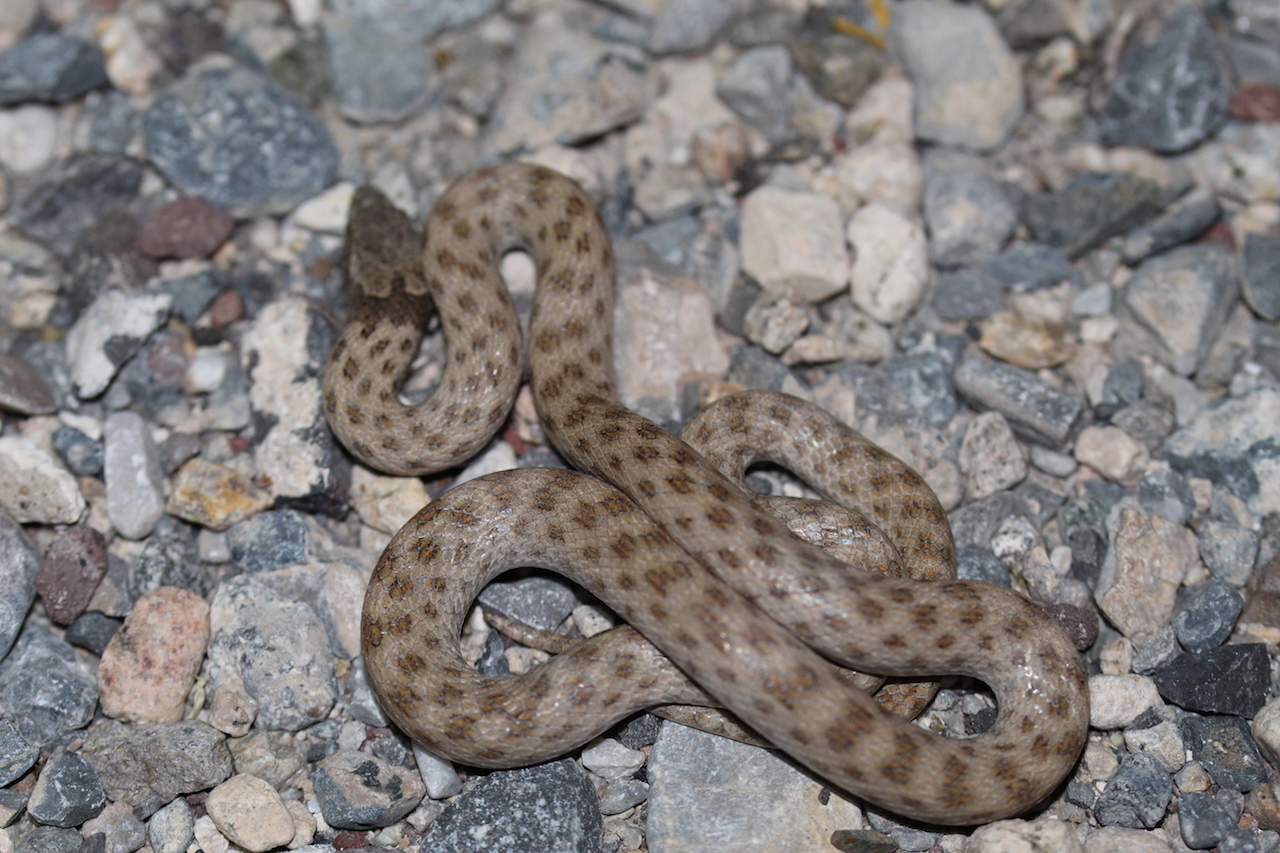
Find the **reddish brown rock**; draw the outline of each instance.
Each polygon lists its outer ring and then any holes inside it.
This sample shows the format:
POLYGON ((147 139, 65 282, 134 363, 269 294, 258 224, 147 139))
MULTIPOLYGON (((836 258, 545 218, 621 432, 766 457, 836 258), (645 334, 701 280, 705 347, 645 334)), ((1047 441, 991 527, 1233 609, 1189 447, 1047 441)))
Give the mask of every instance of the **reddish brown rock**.
POLYGON ((59 533, 46 550, 34 582, 37 590, 51 619, 59 625, 68 625, 84 612, 107 569, 108 559, 105 539, 101 533, 85 525, 79 525, 65 529, 59 533))
POLYGON ((185 197, 166 204, 150 212, 143 220, 134 244, 139 251, 154 258, 172 258, 185 259, 209 257, 228 239, 234 226, 234 219, 204 199, 197 197, 185 197))
POLYGON ((1266 84, 1254 83, 1242 87, 1231 98, 1228 105, 1228 112, 1234 118, 1248 121, 1265 122, 1280 121, 1280 88, 1266 84))
POLYGON ((199 670, 209 639, 209 604, 194 593, 174 587, 161 587, 141 597, 102 655, 98 673, 101 707, 107 716, 130 723, 172 723, 182 719, 187 695, 199 670))

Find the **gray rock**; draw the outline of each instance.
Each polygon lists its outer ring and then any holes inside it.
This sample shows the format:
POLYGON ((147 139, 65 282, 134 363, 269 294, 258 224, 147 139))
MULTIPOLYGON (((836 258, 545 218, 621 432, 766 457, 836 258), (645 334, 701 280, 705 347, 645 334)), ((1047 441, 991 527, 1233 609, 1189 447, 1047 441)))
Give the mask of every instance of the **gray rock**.
POLYGON ((648 797, 649 786, 645 782, 633 779, 623 779, 611 782, 607 785, 599 805, 601 812, 606 815, 619 814, 644 802, 648 797))
POLYGON ((1124 242, 1122 252, 1125 263, 1132 266, 1150 256, 1188 241, 1202 233, 1219 220, 1222 214, 1222 207, 1215 197, 1192 202, 1165 213, 1159 218, 1129 233, 1124 242))
POLYGON ((139 539, 152 533, 165 511, 165 480, 157 449, 151 437, 151 426, 134 412, 117 412, 107 419, 104 432, 105 453, 104 470, 107 494, 107 515, 118 532, 128 538, 139 539))
POLYGON ((233 763, 223 735, 204 722, 193 720, 136 728, 109 720, 100 722, 89 729, 80 753, 93 766, 109 798, 114 802, 129 803, 138 819, 145 819, 182 794, 209 789, 228 778, 233 773, 233 763))
POLYGON ((883 367, 893 383, 897 386, 932 426, 940 428, 948 424, 959 408, 951 379, 954 363, 948 354, 940 350, 931 350, 911 353, 891 360, 883 367))
POLYGON ((1210 793, 1186 792, 1179 797, 1179 825, 1183 840, 1193 849, 1208 849, 1219 843, 1234 826, 1235 822, 1225 809, 1210 793))
POLYGON ((1202 477, 1226 488, 1243 500, 1256 499, 1255 511, 1263 515, 1280 509, 1280 497, 1275 488, 1280 472, 1280 455, 1275 450, 1280 447, 1280 390, 1264 388, 1242 397, 1227 399, 1215 407, 1203 410, 1192 422, 1169 437, 1165 443, 1165 457, 1174 468, 1188 477, 1202 477))
POLYGON ((316 548, 311 529, 305 516, 295 510, 273 510, 260 513, 231 527, 228 532, 231 548, 231 557, 243 573, 253 574, 305 563, 314 557, 316 548))
POLYGON ((136 199, 143 175, 143 165, 137 161, 123 156, 85 153, 72 156, 55 171, 52 178, 41 182, 17 207, 12 214, 13 220, 24 232, 45 244, 60 251, 69 251, 77 238, 109 211, 129 208, 136 199))
POLYGON ((1191 375, 1203 363, 1238 294, 1239 283, 1233 255, 1221 246, 1197 245, 1178 248, 1145 261, 1125 285, 1122 298, 1124 309, 1119 343, 1131 350, 1153 355, 1179 375, 1191 375))
POLYGON ((623 44, 607 43, 566 25, 557 15, 539 15, 525 33, 506 78, 508 83, 493 111, 483 151, 493 157, 521 149, 533 150, 552 144, 570 145, 601 136, 641 117, 654 85, 643 52, 623 44))
POLYGON ((555 631, 579 602, 571 584, 559 578, 536 576, 516 581, 491 583, 479 596, 480 603, 489 609, 518 622, 546 631, 555 631))
POLYGON ((1004 308, 1004 284, 981 265, 941 274, 936 282, 931 299, 931 305, 941 319, 949 321, 977 320, 988 317, 1004 308))
POLYGON ((989 258, 982 265, 983 270, 1001 283, 1006 290, 1017 293, 1032 292, 1053 286, 1066 279, 1071 273, 1071 266, 1064 252, 1059 248, 1036 243, 1030 243, 1013 247, 997 256, 989 258))
POLYGON ((1161 516, 1177 524, 1184 524, 1189 520, 1194 509, 1194 497, 1185 477, 1171 468, 1162 468, 1145 475, 1138 485, 1136 495, 1141 506, 1148 513, 1161 516))
POLYGON ((1248 234, 1245 239, 1243 258, 1243 295, 1250 307, 1263 319, 1274 322, 1280 319, 1280 235, 1248 234))
POLYGON ((1143 753, 1137 753, 1125 758, 1116 774, 1110 779, 1097 804, 1095 813, 1102 826, 1120 826, 1151 829, 1161 821, 1169 804, 1173 790, 1173 783, 1169 774, 1154 757, 1143 753))
POLYGON ((40 565, 40 553, 23 528, 4 507, 0 505, 0 662, 4 660, 22 628, 23 622, 35 596, 34 579, 40 565))
POLYGON ((80 615, 67 627, 63 638, 70 644, 87 650, 100 656, 123 623, 121 619, 113 618, 97 611, 90 611, 80 615))
POLYGON ((150 335, 166 321, 171 307, 171 297, 160 294, 128 294, 120 290, 112 289, 99 294, 80 316, 68 334, 66 352, 76 395, 82 399, 92 399, 102 394, 118 371, 139 350, 150 335))
POLYGON ((709 46, 734 17, 740 7, 732 0, 669 0, 661 6, 653 22, 646 48, 655 55, 686 53, 700 50, 709 46))
POLYGON ((160 93, 143 118, 143 133, 151 163, 186 194, 200 196, 234 216, 243 217, 284 212, 330 185, 336 174, 339 154, 322 123, 282 88, 248 69, 237 67, 194 72, 160 93))
POLYGON ((1111 94, 1100 117, 1103 135, 1108 144, 1140 146, 1167 153, 1180 151, 1197 144, 1217 131, 1226 121, 1226 104, 1232 85, 1218 50, 1214 33, 1199 10, 1188 8, 1177 11, 1150 42, 1133 46, 1122 58, 1111 94))
POLYGON ((100 813, 106 803, 106 796, 97 774, 89 762, 79 754, 68 752, 59 746, 50 754, 31 793, 27 808, 32 818, 42 824, 63 827, 77 827, 100 813))
POLYGON ((1124 234, 1154 218, 1164 206, 1164 194, 1155 181, 1123 173, 1087 173, 1079 176, 1057 192, 1035 193, 1028 196, 1023 211, 1023 219, 1036 241, 1063 249, 1071 259, 1078 258, 1113 236, 1124 234))
POLYGON ((1019 219, 1019 200, 994 178, 982 160, 966 152, 937 148, 926 153, 923 165, 923 211, 930 235, 930 257, 939 267, 950 268, 975 263, 998 253, 1008 239, 1019 219))
POLYGON ((26 773, 34 764, 39 755, 39 750, 24 739, 9 717, 0 716, 0 788, 8 785, 26 773))
POLYGON ((335 12, 347 15, 361 14, 399 22, 416 39, 427 40, 446 30, 465 26, 489 14, 501 5, 502 0, 337 0, 332 4, 335 12))
POLYGON ((439 853, 522 853, 533 850, 559 851, 563 853, 598 853, 603 840, 603 823, 595 791, 585 773, 570 758, 525 769, 494 772, 476 781, 431 825, 425 841, 426 848, 439 853))
POLYGON ((1243 599, 1239 591, 1224 582, 1212 581, 1196 589, 1189 590, 1174 612, 1173 627, 1178 640, 1187 651, 1194 653, 1207 651, 1221 645, 1230 635, 1243 607, 1243 599))
POLYGON ((988 551, 981 551, 964 549, 957 552, 957 577, 966 580, 979 580, 1008 587, 1012 587, 1012 579, 1009 569, 996 557, 988 551))
POLYGON ((432 92, 429 80, 435 66, 419 36, 399 18, 383 19, 365 14, 327 16, 323 22, 326 56, 333 93, 343 114, 357 122, 393 122, 403 119, 419 108, 432 92))
POLYGON ((209 658, 232 687, 238 679, 246 693, 258 702, 257 725, 268 729, 296 731, 325 719, 337 698, 337 683, 334 659, 322 621, 315 611, 301 602, 291 601, 249 575, 241 575, 220 585, 211 604, 209 658))
POLYGON ((962 359, 952 378, 959 393, 981 408, 995 409, 1005 415, 1014 431, 1027 439, 1041 443, 1053 448, 1064 445, 1084 412, 1085 402, 1083 396, 1043 381, 1032 372, 980 356, 970 356, 962 359))
POLYGON ((50 414, 57 411, 57 404, 48 383, 38 368, 23 360, 9 356, 0 356, 0 409, 6 409, 24 415, 50 414))
POLYGON ((39 32, 31 35, 0 53, 0 107, 29 102, 64 103, 96 89, 106 88, 109 84, 102 51, 96 44, 59 33, 39 32))
POLYGON ((751 853, 762 850, 783 851, 811 849, 815 838, 829 838, 832 831, 858 824, 858 807, 838 795, 820 796, 821 785, 773 753, 670 722, 664 724, 647 764, 650 787, 646 832, 650 851, 716 850, 722 853, 751 853))
POLYGON ((49 827, 36 827, 14 847, 14 853, 81 853, 85 840, 76 829, 49 827))
POLYGON ((917 137, 925 141, 979 151, 992 150, 1003 143, 1025 111, 1020 66, 989 15, 981 7, 956 5, 930 0, 910 0, 896 5, 890 31, 915 86, 914 118, 917 137))
POLYGON ((1206 565, 1217 578, 1237 586, 1244 586, 1252 574, 1259 548, 1259 535, 1251 530, 1209 518, 1203 523, 1198 530, 1200 553, 1206 565))
POLYGON ((104 449, 102 443, 95 441, 74 427, 64 426, 55 431, 52 437, 53 446, 71 471, 79 476, 95 477, 102 473, 104 462, 104 449))
POLYGON ((184 853, 194 838, 194 829, 195 817, 192 809, 185 799, 178 798, 154 813, 148 822, 148 840, 155 853, 184 853))
POLYGON ((0 713, 9 717, 23 738, 34 746, 44 747, 69 732, 82 728, 92 719, 98 696, 96 676, 72 647, 40 624, 28 623, 8 657, 0 665, 0 713))
POLYGON ((1262 756, 1246 721, 1236 716, 1208 716, 1188 715, 1181 720, 1183 736, 1192 759, 1201 763, 1215 782, 1224 789, 1242 792, 1251 791, 1267 779, 1269 767, 1262 756))
POLYGON ((766 46, 747 50, 728 68, 723 72, 717 82, 716 93, 726 105, 775 144, 784 141, 791 133, 790 122, 795 75, 791 56, 784 46, 766 46))
POLYGON ((413 772, 405 768, 393 766, 369 754, 344 749, 334 753, 319 763, 311 777, 323 816, 328 824, 337 828, 365 830, 389 826, 413 810, 423 800, 426 790, 420 778, 413 772))
POLYGON ((855 107, 865 92, 879 77, 887 62, 886 52, 865 40, 834 31, 829 21, 823 19, 820 25, 807 25, 798 33, 785 40, 797 67, 820 97, 848 108, 855 107))

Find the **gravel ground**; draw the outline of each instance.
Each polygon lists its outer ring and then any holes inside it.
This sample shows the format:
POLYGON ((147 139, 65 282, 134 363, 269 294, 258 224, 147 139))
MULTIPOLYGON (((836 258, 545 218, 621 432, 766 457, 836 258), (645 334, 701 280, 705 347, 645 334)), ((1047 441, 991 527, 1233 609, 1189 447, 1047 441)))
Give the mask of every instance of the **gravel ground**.
MULTIPOLYGON (((4 0, 0 27, 0 852, 252 850, 599 851, 1273 851, 1280 843, 1280 703, 1275 679, 1280 623, 1280 7, 1272 0, 835 0, 810 8, 800 0, 4 0), (458 481, 508 467, 555 464, 526 393, 497 440, 467 467, 427 481, 383 476, 352 462, 323 423, 318 376, 349 307, 341 283, 342 234, 354 186, 371 182, 420 222, 449 183, 475 166, 514 159, 537 161, 572 175, 600 201, 619 256, 616 358, 625 402, 673 429, 711 399, 741 387, 783 390, 816 401, 920 470, 952 515, 962 576, 1011 585, 1055 611, 1083 650, 1091 676, 1092 732, 1082 761, 1041 812, 973 830, 902 824, 842 797, 773 754, 642 715, 577 753, 540 767, 488 773, 450 766, 395 733, 370 693, 359 656, 357 603, 382 547, 417 509, 458 481)), ((492 586, 481 598, 488 610, 532 626, 590 636, 612 623, 609 612, 560 580, 539 575, 492 586)), ((920 723, 956 737, 983 731, 995 714, 982 685, 950 679, 920 723)), ((484 673, 524 672, 546 656, 502 637, 477 615, 464 633, 464 650, 484 673)), ((405 395, 425 395, 438 373, 443 342, 431 335, 405 395)), ((528 308, 532 272, 519 256, 504 265, 519 307, 528 308)), ((757 472, 753 488, 798 495, 804 487, 779 471, 757 472)))

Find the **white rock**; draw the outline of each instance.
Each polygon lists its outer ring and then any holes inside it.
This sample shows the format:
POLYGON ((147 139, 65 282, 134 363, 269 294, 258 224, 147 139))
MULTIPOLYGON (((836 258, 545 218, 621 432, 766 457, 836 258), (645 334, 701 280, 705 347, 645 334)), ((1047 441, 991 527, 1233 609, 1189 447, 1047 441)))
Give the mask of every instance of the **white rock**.
POLYGON ((1112 426, 1101 427, 1089 426, 1082 430, 1076 441, 1074 456, 1082 464, 1087 465, 1110 480, 1123 483, 1140 474, 1145 467, 1149 457, 1145 448, 1122 429, 1112 426))
POLYGON ((872 202, 855 213, 848 226, 848 238, 856 253, 851 272, 852 298, 858 308, 882 323, 893 323, 904 319, 916 306, 923 296, 929 280, 929 269, 926 237, 921 226, 886 205, 872 202))
POLYGON ((1089 678, 1090 708, 1090 725, 1094 728, 1104 730, 1122 729, 1150 708, 1163 703, 1153 680, 1146 676, 1130 674, 1126 675, 1097 675, 1089 678))
POLYGON ((1040 853, 1047 850, 1056 853, 1083 853, 1084 849, 1075 824, 1046 817, 1035 821, 1005 820, 985 825, 974 832, 965 849, 967 853, 1040 853))
POLYGON ((166 502, 164 491, 166 480, 160 466, 159 455, 150 433, 150 426, 136 413, 126 411, 112 414, 107 420, 105 429, 104 470, 107 498, 107 515, 115 529, 125 538, 140 539, 150 534, 165 512, 166 502))
POLYGON ((350 182, 340 182, 299 205, 293 215, 294 224, 313 231, 341 236, 345 229, 352 198, 355 192, 355 185, 350 182))
POLYGON ((66 347, 71 376, 77 395, 82 399, 95 398, 105 390, 120 366, 104 351, 109 340, 118 345, 122 339, 133 343, 135 350, 156 329, 163 323, 171 307, 171 297, 166 294, 130 295, 118 290, 109 290, 98 297, 81 315, 68 333, 66 347))
POLYGON ((743 269, 767 289, 789 292, 798 302, 809 303, 821 301, 842 291, 846 286, 848 274, 848 256, 841 231, 841 215, 837 203, 828 196, 810 192, 799 192, 766 185, 755 190, 743 201, 741 223, 741 245, 743 269))
POLYGON ((451 762, 432 753, 414 742, 413 752, 419 773, 425 783, 428 797, 433 800, 439 800, 460 793, 462 789, 462 781, 451 762))
POLYGON ((84 513, 86 503, 79 490, 75 477, 47 452, 27 439, 15 436, 0 437, 0 500, 19 523, 62 524, 74 524, 84 513))
POLYGON ((57 111, 42 105, 28 104, 12 109, 0 110, 0 162, 16 174, 31 174, 42 168, 53 158, 58 135, 57 111))
POLYGON ((613 738, 604 738, 598 743, 582 752, 583 765, 589 770, 605 779, 614 780, 631 776, 645 763, 646 757, 643 752, 628 748, 613 738))
POLYGON ((428 504, 430 499, 421 480, 415 477, 393 477, 376 474, 361 465, 353 465, 352 472, 351 493, 352 503, 362 521, 369 526, 387 533, 394 534, 420 510, 428 504))

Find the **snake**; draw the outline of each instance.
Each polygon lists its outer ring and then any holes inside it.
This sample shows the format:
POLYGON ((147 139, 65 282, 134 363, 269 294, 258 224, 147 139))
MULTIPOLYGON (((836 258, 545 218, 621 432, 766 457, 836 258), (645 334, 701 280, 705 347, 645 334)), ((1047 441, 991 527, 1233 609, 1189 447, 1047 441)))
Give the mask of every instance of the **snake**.
MULTIPOLYGON (((1089 705, 1084 666, 1074 645, 1045 610, 1010 587, 953 578, 954 548, 946 514, 924 480, 912 469, 812 403, 774 392, 744 391, 718 399, 685 428, 686 441, 623 405, 617 390, 611 349, 615 260, 609 232, 595 200, 574 181, 538 164, 510 163, 476 169, 454 182, 435 204, 421 233, 376 190, 362 188, 353 197, 344 261, 351 317, 336 341, 322 379, 323 409, 334 434, 363 465, 402 477, 445 473, 485 448, 506 422, 526 374, 544 434, 574 470, 530 468, 492 474, 457 485, 427 505, 394 536, 372 572, 361 615, 361 649, 370 686, 390 719, 411 738, 441 756, 477 768, 519 767, 557 758, 641 710, 658 706, 728 709, 733 719, 835 788, 900 816, 943 825, 975 825, 1023 813, 1047 802, 1078 759, 1087 736, 1089 705), (486 584, 509 569, 547 569, 572 579, 615 611, 627 625, 593 636, 518 677, 495 678, 479 674, 460 654, 459 639, 467 609, 486 584), (794 534, 763 500, 742 487, 739 472, 763 459, 789 468, 821 495, 849 507, 865 544, 855 562, 938 564, 936 579, 922 582, 894 564, 868 573, 794 534), (989 685, 999 707, 992 727, 975 737, 945 737, 904 719, 852 681, 850 669, 908 680, 964 675, 989 685), (446 345, 446 361, 430 396, 410 406, 399 395, 426 330, 437 317, 446 345), (527 337, 502 279, 499 260, 516 249, 533 257, 537 281, 527 337)), ((813 521, 814 507, 801 504, 791 515, 813 521)))

